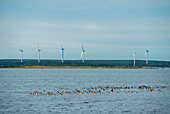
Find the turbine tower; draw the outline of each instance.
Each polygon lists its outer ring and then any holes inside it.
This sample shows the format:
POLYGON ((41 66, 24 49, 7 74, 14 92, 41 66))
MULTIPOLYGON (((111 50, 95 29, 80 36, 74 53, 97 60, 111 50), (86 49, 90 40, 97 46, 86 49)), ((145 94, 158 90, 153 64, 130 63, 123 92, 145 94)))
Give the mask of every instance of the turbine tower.
POLYGON ((38 56, 38 62, 40 62, 40 53, 41 49, 39 47, 39 43, 38 46, 37 50, 38 56))
POLYGON ((83 45, 82 43, 82 47, 81 54, 82 62, 84 62, 85 54, 85 48, 84 50, 83 45))
POLYGON ((146 60, 146 64, 148 64, 148 54, 149 50, 147 49, 145 50, 146 60))
POLYGON ((134 65, 135 65, 136 53, 136 52, 133 53, 134 65))
POLYGON ((23 55, 24 49, 23 51, 22 45, 20 50, 19 48, 19 51, 21 55, 21 64, 23 61, 23 55))
POLYGON ((61 45, 61 54, 62 64, 64 61, 64 49, 61 45))

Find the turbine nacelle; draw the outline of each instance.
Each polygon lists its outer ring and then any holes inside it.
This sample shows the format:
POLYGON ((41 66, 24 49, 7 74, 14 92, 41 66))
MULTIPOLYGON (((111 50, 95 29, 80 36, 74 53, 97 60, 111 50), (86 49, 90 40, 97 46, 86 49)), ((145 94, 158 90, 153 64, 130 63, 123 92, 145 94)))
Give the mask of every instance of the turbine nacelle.
POLYGON ((148 54, 149 50, 147 49, 145 50, 146 60, 146 64, 148 64, 148 54))
POLYGON ((83 49, 83 43, 82 46, 82 53, 86 52, 85 51, 84 47, 83 49))
POLYGON ((145 51, 145 54, 149 52, 149 50, 147 48, 145 51))
POLYGON ((37 51, 40 52, 41 50, 39 47, 39 43, 38 46, 37 51))
POLYGON ((61 56, 62 64, 64 61, 64 50, 65 50, 61 45, 61 56))
POLYGON ((23 49, 19 49, 19 50, 21 54, 24 50, 23 49))
POLYGON ((37 50, 38 58, 38 62, 40 62, 40 53, 41 49, 39 47, 39 43, 38 46, 37 50))
POLYGON ((85 52, 85 48, 84 50, 83 45, 82 43, 82 47, 81 54, 82 62, 84 62, 85 52))
POLYGON ((61 51, 64 51, 65 50, 61 45, 61 51))
POLYGON ((20 50, 19 48, 19 51, 21 55, 21 62, 23 62, 23 55, 24 49, 23 51, 22 46, 20 50))
POLYGON ((81 53, 81 57, 83 57, 85 52, 85 50, 82 50, 81 53))

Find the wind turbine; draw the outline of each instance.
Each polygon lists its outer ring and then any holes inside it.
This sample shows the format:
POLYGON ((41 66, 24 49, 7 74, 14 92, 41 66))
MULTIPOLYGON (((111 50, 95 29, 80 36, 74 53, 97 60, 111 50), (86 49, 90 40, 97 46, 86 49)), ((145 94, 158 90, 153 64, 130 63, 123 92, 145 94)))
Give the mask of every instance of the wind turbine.
POLYGON ((61 45, 61 54, 62 64, 64 61, 64 49, 61 45))
POLYGON ((146 64, 148 64, 148 54, 149 50, 147 49, 145 50, 146 60, 146 64))
POLYGON ((19 51, 21 55, 21 64, 23 61, 23 53, 24 51, 22 45, 20 50, 19 48, 19 51))
POLYGON ((39 49, 39 43, 38 46, 37 50, 38 56, 38 62, 40 62, 40 53, 41 49, 39 49))
POLYGON ((82 62, 84 62, 85 52, 85 48, 84 50, 83 45, 82 43, 82 47, 81 54, 82 62))
POLYGON ((136 53, 136 52, 133 53, 134 65, 135 65, 136 53))

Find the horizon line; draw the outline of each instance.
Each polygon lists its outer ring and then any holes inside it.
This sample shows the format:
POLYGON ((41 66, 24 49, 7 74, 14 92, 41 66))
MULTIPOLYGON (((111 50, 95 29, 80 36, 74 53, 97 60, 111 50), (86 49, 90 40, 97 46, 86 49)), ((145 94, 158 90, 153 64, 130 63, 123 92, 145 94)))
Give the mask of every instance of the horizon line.
MULTIPOLYGON (((133 62, 133 59, 124 58, 120 59, 118 59, 112 58, 114 59, 107 58, 109 59, 104 58, 100 59, 101 58, 96 59, 98 58, 90 58, 92 59, 86 59, 85 61, 95 60, 93 61, 98 60, 106 60, 110 61, 121 60, 119 61, 123 60, 122 61, 126 60, 124 61, 128 60, 132 60, 133 62)), ((0 60, 20 60, 22 59, 16 58, 0 58, 0 60)), ((168 62, 169 61, 170 63, 170 60, 156 59, 150 59, 147 61, 167 61, 168 62)), ((82 59, 65 59, 65 61, 82 61, 82 59)), ((61 59, 56 59, 48 58, 44 58, 39 60, 54 60, 61 61, 61 59)), ((22 60, 36 60, 39 61, 37 59, 33 58, 26 58, 22 60)), ((146 59, 136 59, 136 61, 146 61, 146 59)))

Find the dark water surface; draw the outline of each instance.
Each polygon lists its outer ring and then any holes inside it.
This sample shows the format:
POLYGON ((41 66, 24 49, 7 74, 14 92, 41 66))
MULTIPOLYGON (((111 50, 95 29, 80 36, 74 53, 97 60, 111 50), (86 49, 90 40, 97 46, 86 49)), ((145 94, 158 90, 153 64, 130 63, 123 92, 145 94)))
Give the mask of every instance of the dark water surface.
MULTIPOLYGON (((159 113, 170 113, 170 69, 0 69, 0 113, 28 113, 26 114, 35 113, 74 113, 159 113), (146 90, 130 89, 132 91, 137 91, 137 93, 124 93, 122 89, 121 92, 117 94, 118 89, 113 92, 108 94, 107 91, 102 91, 101 94, 82 94, 74 95, 76 94, 62 95, 48 95, 50 96, 42 95, 30 95, 27 93, 34 92, 41 92, 44 90, 47 92, 52 92, 56 94, 57 90, 63 91, 67 91, 72 92, 76 89, 83 91, 82 90, 87 88, 96 87, 98 92, 98 86, 104 87, 106 86, 113 87, 111 86, 118 87, 133 86, 137 87, 142 85, 149 86, 154 88, 155 92, 147 92, 146 90), (156 87, 160 86, 166 86, 166 89, 159 89, 162 91, 158 93, 156 87)), ((130 90, 125 90, 128 92, 130 90)))

